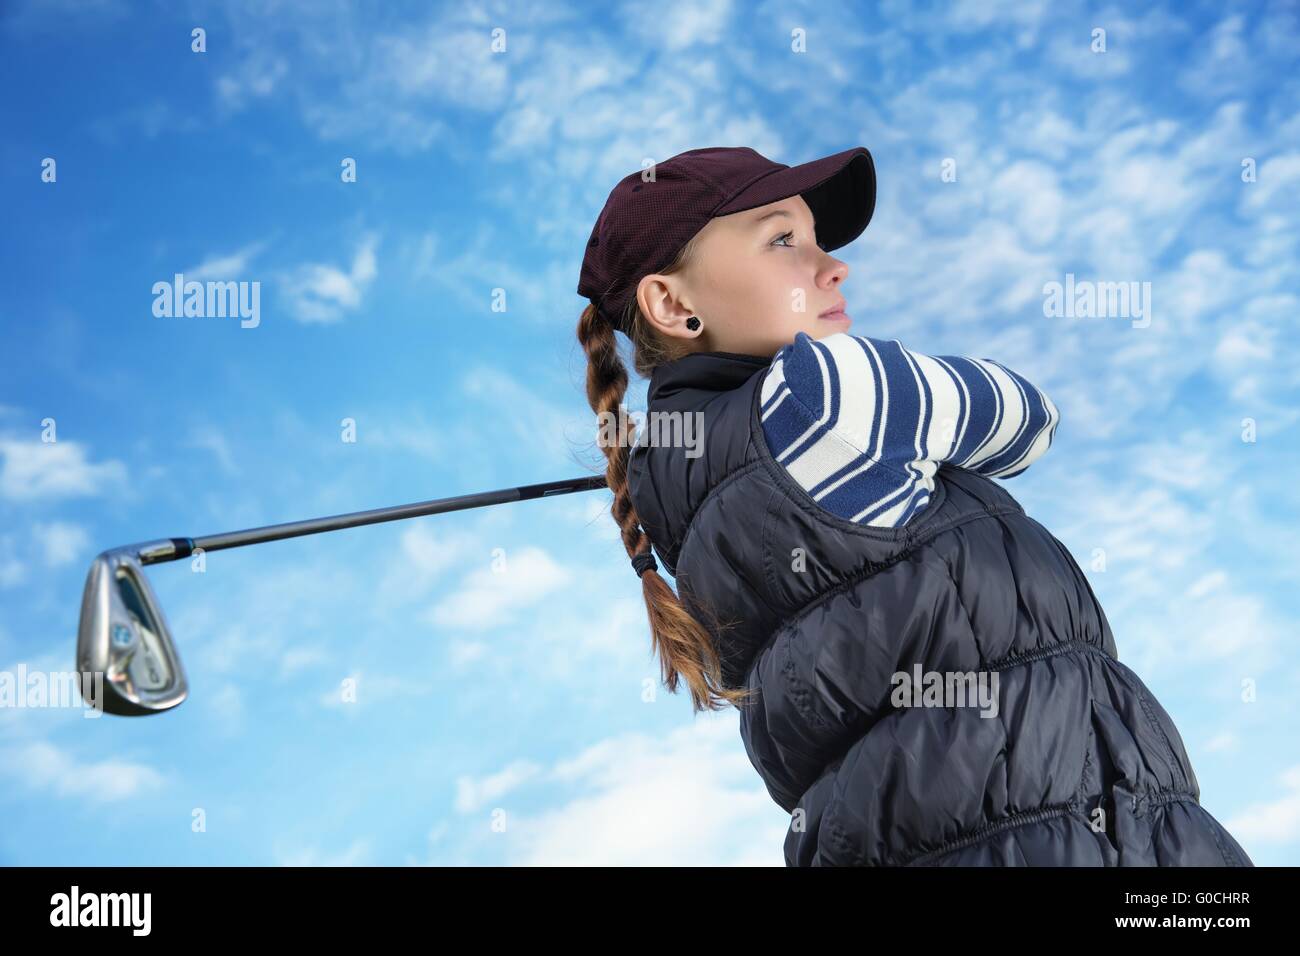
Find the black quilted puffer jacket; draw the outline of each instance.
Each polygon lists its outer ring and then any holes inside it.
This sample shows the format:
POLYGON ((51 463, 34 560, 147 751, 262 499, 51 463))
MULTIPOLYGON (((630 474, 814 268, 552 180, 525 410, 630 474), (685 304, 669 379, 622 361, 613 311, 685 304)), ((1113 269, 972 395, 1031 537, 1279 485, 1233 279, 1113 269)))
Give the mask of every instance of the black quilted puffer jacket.
POLYGON ((702 412, 703 450, 643 443, 629 462, 629 490, 643 526, 689 609, 713 632, 727 685, 757 692, 740 710, 744 747, 773 799, 792 816, 784 848, 787 865, 940 865, 1251 866, 1247 853, 1199 802, 1199 787, 1179 733, 1170 718, 1135 673, 1119 661, 1109 625, 1084 574, 1062 544, 990 478, 944 463, 927 507, 902 528, 869 527, 845 521, 820 506, 770 457, 757 409, 767 358, 715 352, 688 356, 657 368, 650 382, 649 412, 702 412), (899 672, 913 673, 996 675, 996 714, 976 706, 907 706, 891 700, 899 672))

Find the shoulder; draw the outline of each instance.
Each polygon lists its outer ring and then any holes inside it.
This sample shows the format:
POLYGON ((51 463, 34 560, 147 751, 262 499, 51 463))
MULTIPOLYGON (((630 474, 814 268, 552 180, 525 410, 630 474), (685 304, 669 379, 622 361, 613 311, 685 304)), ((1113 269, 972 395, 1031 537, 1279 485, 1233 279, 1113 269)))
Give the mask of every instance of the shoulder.
POLYGON ((906 349, 898 339, 839 332, 815 340, 805 332, 798 332, 794 341, 780 350, 774 358, 768 376, 772 381, 769 394, 775 394, 783 385, 812 408, 832 400, 844 390, 866 393, 887 389, 888 383, 914 382, 918 377, 933 377, 940 370, 924 367, 921 356, 906 349))
POLYGON ((779 350, 772 361, 768 377, 796 389, 811 387, 819 391, 832 385, 838 377, 836 372, 846 366, 862 362, 876 350, 877 341, 842 331, 820 339, 814 339, 805 332, 799 331, 794 341, 779 350))

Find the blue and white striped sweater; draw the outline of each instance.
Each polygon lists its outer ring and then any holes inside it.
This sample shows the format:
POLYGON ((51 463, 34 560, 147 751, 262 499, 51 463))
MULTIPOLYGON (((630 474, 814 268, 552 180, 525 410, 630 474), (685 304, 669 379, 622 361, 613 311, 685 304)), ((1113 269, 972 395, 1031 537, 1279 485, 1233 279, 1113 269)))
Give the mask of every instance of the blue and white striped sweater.
POLYGON ((988 476, 1008 478, 1021 473, 1050 446, 1060 415, 1049 397, 1016 373, 991 359, 923 355, 906 349, 897 339, 884 340, 841 332, 816 341, 802 331, 775 356, 762 384, 762 427, 773 456, 810 495, 832 513, 856 523, 886 527, 903 526, 928 504, 939 463, 945 461, 988 476))

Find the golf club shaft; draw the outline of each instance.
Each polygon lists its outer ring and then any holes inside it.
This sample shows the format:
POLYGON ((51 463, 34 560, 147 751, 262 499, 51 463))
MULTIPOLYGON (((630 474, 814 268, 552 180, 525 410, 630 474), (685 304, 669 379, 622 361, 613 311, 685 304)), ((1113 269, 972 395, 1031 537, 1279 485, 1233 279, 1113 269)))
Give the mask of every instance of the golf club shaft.
POLYGON ((192 538, 170 538, 173 548, 157 548, 140 553, 140 564, 152 564, 183 559, 199 549, 207 552, 391 521, 516 501, 608 487, 605 475, 596 475, 452 497, 390 507, 192 538))

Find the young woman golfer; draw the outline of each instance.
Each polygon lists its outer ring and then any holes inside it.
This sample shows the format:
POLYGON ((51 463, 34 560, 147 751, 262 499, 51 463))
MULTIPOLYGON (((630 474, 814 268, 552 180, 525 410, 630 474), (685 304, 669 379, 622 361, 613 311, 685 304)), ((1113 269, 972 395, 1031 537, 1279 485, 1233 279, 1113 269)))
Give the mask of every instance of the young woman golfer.
POLYGON ((617 350, 616 329, 630 338, 634 369, 649 380, 647 428, 638 441, 603 442, 613 514, 644 591, 652 637, 669 691, 685 680, 695 709, 737 705, 745 749, 774 800, 792 816, 784 850, 787 865, 1253 865, 1238 843, 1199 803, 1199 786, 1176 726, 1136 674, 1120 662, 1106 616, 1072 555, 995 480, 1019 474, 1049 447, 1059 418, 1053 402, 1023 377, 992 359, 918 355, 894 340, 850 333, 843 289, 848 267, 830 254, 863 232, 875 206, 875 171, 869 151, 860 147, 790 168, 744 147, 689 150, 615 185, 589 237, 577 292, 590 300, 576 331, 588 358, 587 393, 593 411, 617 417, 629 380, 617 350), (654 417, 703 425, 692 444, 643 440, 654 417), (676 580, 676 594, 657 572, 656 554, 676 580))

